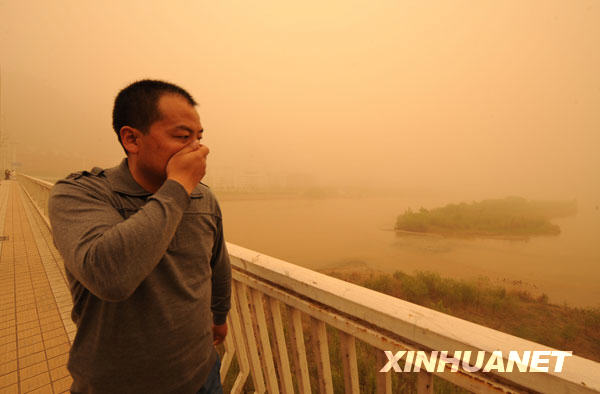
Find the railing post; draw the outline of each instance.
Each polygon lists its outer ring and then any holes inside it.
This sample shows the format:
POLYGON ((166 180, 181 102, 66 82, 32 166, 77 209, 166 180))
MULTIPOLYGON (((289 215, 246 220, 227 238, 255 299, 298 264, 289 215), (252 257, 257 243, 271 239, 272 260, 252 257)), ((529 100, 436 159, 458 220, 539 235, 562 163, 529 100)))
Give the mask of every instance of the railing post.
POLYGON ((425 371, 419 371, 417 378, 417 394, 433 394, 433 375, 425 371))
POLYGON ((228 372, 232 361, 236 351, 234 342, 232 338, 233 334, 233 324, 231 318, 231 313, 228 317, 228 325, 230 328, 230 334, 225 337, 224 346, 225 352, 221 361, 220 376, 224 379, 228 372))
POLYGON ((359 394, 359 384, 356 351, 355 342, 355 338, 351 335, 341 331, 339 333, 340 337, 342 361, 344 374, 345 394, 359 394))
POLYGON ((290 306, 292 328, 291 332, 292 346, 291 346, 293 354, 294 367, 296 374, 299 392, 303 394, 310 394, 311 390, 308 366, 306 355, 306 350, 304 341, 304 337, 302 325, 302 316, 300 311, 290 306))
POLYGON ((312 336, 315 342, 316 359, 318 368, 320 389, 320 393, 333 394, 332 374, 331 373, 329 352, 326 328, 326 326, 324 322, 311 317, 312 336))
POLYGON ((251 288, 250 292, 253 302, 258 329, 258 336, 259 336, 262 348, 262 360, 266 368, 265 369, 267 388, 269 393, 278 394, 279 390, 276 373, 273 361, 273 357, 265 315, 265 310, 263 306, 262 294, 251 288))
POLYGON ((376 355, 377 363, 377 376, 376 381, 377 389, 377 393, 390 394, 392 393, 392 386, 391 375, 389 372, 385 373, 378 371, 386 364, 388 360, 384 355, 383 351, 380 349, 376 349, 377 353, 376 355))
POLYGON ((236 287, 244 331, 241 331, 245 336, 247 343, 251 374, 255 389, 256 392, 261 393, 265 392, 265 383, 261 369, 261 362, 259 355, 253 324, 246 292, 247 286, 242 283, 238 283, 236 287))
POLYGON ((282 386, 282 390, 284 394, 294 394, 294 391, 292 377, 290 369, 289 360, 283 326, 283 321, 281 315, 280 305, 279 301, 269 296, 270 307, 273 320, 274 331, 279 357, 278 359, 279 363, 279 368, 282 386))
POLYGON ((240 371, 232 387, 231 393, 237 394, 242 392, 244 385, 249 374, 249 363, 247 355, 247 347, 245 343, 245 338, 242 329, 241 319, 239 311, 239 302, 236 289, 238 282, 233 280, 232 282, 231 307, 229 317, 231 321, 233 338, 237 352, 237 358, 240 371))

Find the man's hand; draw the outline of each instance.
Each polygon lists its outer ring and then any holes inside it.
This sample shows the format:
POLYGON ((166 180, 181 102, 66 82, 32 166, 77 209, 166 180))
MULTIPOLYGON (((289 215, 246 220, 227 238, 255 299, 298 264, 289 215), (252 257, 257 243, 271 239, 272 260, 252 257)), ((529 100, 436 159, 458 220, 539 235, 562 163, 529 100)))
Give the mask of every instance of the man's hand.
POLYGON ((186 190, 190 194, 206 173, 206 160, 209 150, 206 146, 202 145, 196 141, 185 147, 171 157, 168 162, 166 167, 167 179, 172 179, 180 183, 186 190))
POLYGON ((213 343, 215 346, 221 344, 224 340, 227 334, 227 323, 225 323, 221 325, 213 325, 212 330, 213 328, 213 343))

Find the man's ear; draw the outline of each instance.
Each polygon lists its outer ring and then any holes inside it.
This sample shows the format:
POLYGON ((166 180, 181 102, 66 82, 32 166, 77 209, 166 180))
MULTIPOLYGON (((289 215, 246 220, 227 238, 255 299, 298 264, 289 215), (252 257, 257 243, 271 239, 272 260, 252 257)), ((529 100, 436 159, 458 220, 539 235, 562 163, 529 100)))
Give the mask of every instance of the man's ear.
POLYGON ((123 146, 128 153, 136 153, 139 151, 140 141, 142 133, 137 129, 133 128, 129 126, 123 126, 120 130, 119 134, 122 142, 123 146))

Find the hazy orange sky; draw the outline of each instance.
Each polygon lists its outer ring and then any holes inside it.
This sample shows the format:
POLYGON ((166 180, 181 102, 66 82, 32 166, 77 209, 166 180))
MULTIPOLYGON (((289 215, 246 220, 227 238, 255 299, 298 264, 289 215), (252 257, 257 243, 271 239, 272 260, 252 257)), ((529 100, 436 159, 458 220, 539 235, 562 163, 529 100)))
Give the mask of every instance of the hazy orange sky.
POLYGON ((139 1, 0 1, 1 134, 10 141, 24 172, 62 174, 89 166, 114 166, 123 155, 111 126, 112 103, 117 92, 128 83, 148 76, 178 83, 195 95, 205 130, 205 142, 211 149, 208 172, 227 167, 236 171, 255 168, 281 173, 301 172, 310 174, 323 184, 383 185, 410 190, 426 190, 468 197, 493 197, 514 194, 529 197, 567 197, 600 199, 600 11, 600 1, 393 1, 211 2, 189 1, 155 2, 139 1))

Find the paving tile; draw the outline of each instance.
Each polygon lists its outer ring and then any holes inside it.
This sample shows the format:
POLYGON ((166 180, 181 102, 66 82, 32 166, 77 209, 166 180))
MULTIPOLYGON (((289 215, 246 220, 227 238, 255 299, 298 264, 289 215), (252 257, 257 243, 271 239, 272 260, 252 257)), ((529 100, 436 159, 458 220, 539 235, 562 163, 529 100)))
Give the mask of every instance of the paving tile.
POLYGON ((65 353, 52 358, 49 358, 47 362, 48 362, 49 367, 51 370, 58 367, 67 365, 68 360, 68 353, 65 353))
POLYGON ((51 310, 49 311, 43 311, 38 313, 37 316, 37 318, 38 316, 40 321, 52 320, 52 318, 54 318, 58 316, 58 311, 56 310, 51 310))
POLYGON ((68 309, 61 313, 61 319, 63 322, 66 321, 72 322, 71 313, 72 312, 71 308, 68 308, 68 309))
POLYGON ((39 312, 54 311, 58 311, 54 302, 50 302, 52 303, 38 303, 37 307, 38 311, 39 312))
POLYGON ((48 372, 48 366, 45 360, 44 361, 19 369, 19 379, 24 380, 38 375, 44 372, 48 372))
MULTIPOLYGON (((61 295, 66 295, 70 297, 71 297, 71 294, 69 290, 65 288, 64 289, 60 289, 55 291, 54 293, 56 296, 61 295)), ((62 276, 60 276, 61 281, 62 280, 62 276)))
POLYGON ((8 336, 0 337, 0 346, 5 345, 6 345, 12 342, 16 342, 16 336, 14 335, 6 335, 8 336))
POLYGON ((47 300, 48 301, 52 300, 54 296, 49 286, 48 285, 48 289, 36 289, 36 303, 40 303, 44 302, 48 304, 47 300))
POLYGON ((18 341, 19 349, 33 345, 42 342, 42 335, 40 334, 36 334, 25 338, 19 338, 18 341))
POLYGON ((27 311, 23 312, 17 312, 17 324, 20 324, 32 321, 39 319, 38 318, 36 311, 27 311))
POLYGON ((0 296, 2 296, 2 300, 0 306, 8 303, 14 303, 15 281, 15 276, 14 272, 8 272, 4 274, 8 279, 9 284, 4 287, 0 288, 0 296))
MULTIPOLYGON (((14 312, 15 308, 15 304, 2 304, 4 305, 0 305, 0 315, 4 315, 11 312, 14 312)), ((2 297, 1 294, 0 297, 2 297)), ((3 297, 2 299, 4 299, 3 297)))
POLYGON ((27 394, 55 394, 51 385, 46 385, 44 386, 39 388, 32 391, 27 392, 27 394))
POLYGON ((0 376, 13 372, 17 370, 17 361, 16 359, 5 363, 1 363, 0 366, 0 376))
POLYGON ((55 300, 58 302, 56 303, 63 301, 72 301, 72 297, 71 297, 70 293, 65 293, 61 294, 55 294, 55 300))
POLYGON ((70 312, 73 306, 73 305, 72 301, 68 300, 70 301, 64 301, 57 304, 60 312, 64 312, 65 311, 70 312))
POLYGON ((17 312, 22 312, 31 310, 35 310, 37 309, 35 301, 34 303, 31 303, 17 306, 16 308, 17 312))
POLYGON ((17 358, 17 353, 15 349, 14 351, 0 352, 0 363, 4 363, 9 361, 16 360, 17 358))
POLYGON ((19 394, 18 388, 18 384, 15 384, 13 385, 1 388, 0 389, 0 394, 19 394))
POLYGON ((11 327, 0 329, 0 338, 6 336, 15 336, 16 332, 16 326, 11 326, 11 327))
POLYGON ((50 384, 50 377, 48 372, 45 372, 36 376, 26 379, 20 381, 20 385, 22 393, 26 393, 33 390, 44 386, 50 384))
POLYGON ((52 358, 63 354, 68 354, 70 350, 70 344, 66 343, 53 347, 47 347, 46 349, 46 353, 48 358, 52 358))
POLYGON ((40 287, 36 287, 35 294, 36 292, 36 300, 38 304, 46 301, 46 304, 54 298, 54 295, 49 284, 46 285, 48 286, 40 287))
POLYGON ((0 316, 10 316, 10 315, 15 313, 15 311, 16 305, 7 305, 2 309, 0 309, 0 316))
POLYGON ((10 316, 10 318, 8 319, 2 319, 2 321, 0 321, 0 329, 8 328, 14 326, 16 326, 16 321, 14 318, 14 316, 10 316))
POLYGON ((50 297, 39 299, 37 300, 38 310, 39 311, 51 310, 56 309, 56 305, 54 300, 52 296, 48 296, 50 297))
POLYGON ((59 367, 55 368, 50 371, 51 375, 51 379, 52 381, 56 381, 61 379, 67 376, 69 376, 69 372, 67 369, 66 365, 64 365, 59 367))
POLYGON ((24 306, 35 302, 35 299, 33 293, 29 294, 20 294, 17 290, 16 295, 16 305, 17 307, 22 306, 24 306))
POLYGON ((57 301, 57 306, 59 311, 62 312, 66 310, 70 311, 72 309, 73 305, 73 304, 72 300, 68 299, 70 300, 65 300, 57 301))
POLYGON ((0 354, 11 352, 16 350, 16 342, 11 342, 1 345, 0 346, 0 354))
POLYGON ((24 357, 44 350, 44 346, 43 342, 39 342, 28 346, 20 347, 19 348, 19 358, 24 357))
POLYGON ((46 354, 42 351, 40 352, 35 353, 22 357, 19 354, 19 368, 24 368, 38 363, 46 360, 46 354))
POLYGON ((20 330, 18 332, 18 336, 19 340, 35 335, 41 335, 41 330, 39 326, 40 325, 37 325, 33 327, 28 329, 20 330))
POLYGON ((6 310, 2 312, 0 312, 0 318, 1 320, 8 319, 15 316, 15 311, 13 310, 6 310))
POLYGON ((68 343, 68 338, 65 333, 62 335, 56 336, 46 341, 44 341, 46 347, 48 348, 56 346, 64 343, 68 343))
POLYGON ((39 320, 40 324, 42 327, 47 324, 54 322, 60 322, 61 320, 60 315, 56 313, 53 313, 53 314, 46 317, 42 317, 40 316, 39 320))
POLYGON ((48 331, 44 331, 42 335, 43 337, 45 342, 56 337, 60 335, 66 335, 66 332, 64 326, 61 326, 54 329, 48 331))
POLYGON ((17 380, 18 378, 16 370, 15 372, 0 376, 0 387, 3 387, 12 385, 19 382, 17 380))
MULTIPOLYGON (((25 273, 19 273, 15 276, 16 282, 15 288, 17 295, 21 295, 23 300, 26 296, 34 296, 33 288, 30 282, 30 276, 29 271, 25 273)), ((22 262, 25 263, 27 262, 22 262)))
POLYGON ((65 377, 55 382, 53 382, 53 385, 55 393, 61 393, 66 391, 70 389, 71 386, 73 381, 70 375, 65 377))
POLYGON ((42 277, 39 282, 34 284, 34 291, 37 299, 46 298, 52 299, 54 298, 54 294, 52 290, 52 288, 49 281, 46 277, 42 277))
POLYGON ((62 321, 52 321, 54 322, 46 323, 42 328, 42 330, 44 333, 49 332, 55 330, 59 328, 63 328, 64 330, 64 325, 62 321))
POLYGON ((33 321, 25 323, 19 324, 17 327, 18 332, 22 332, 24 330, 30 329, 35 327, 39 327, 40 325, 38 321, 36 320, 37 321, 33 321))

